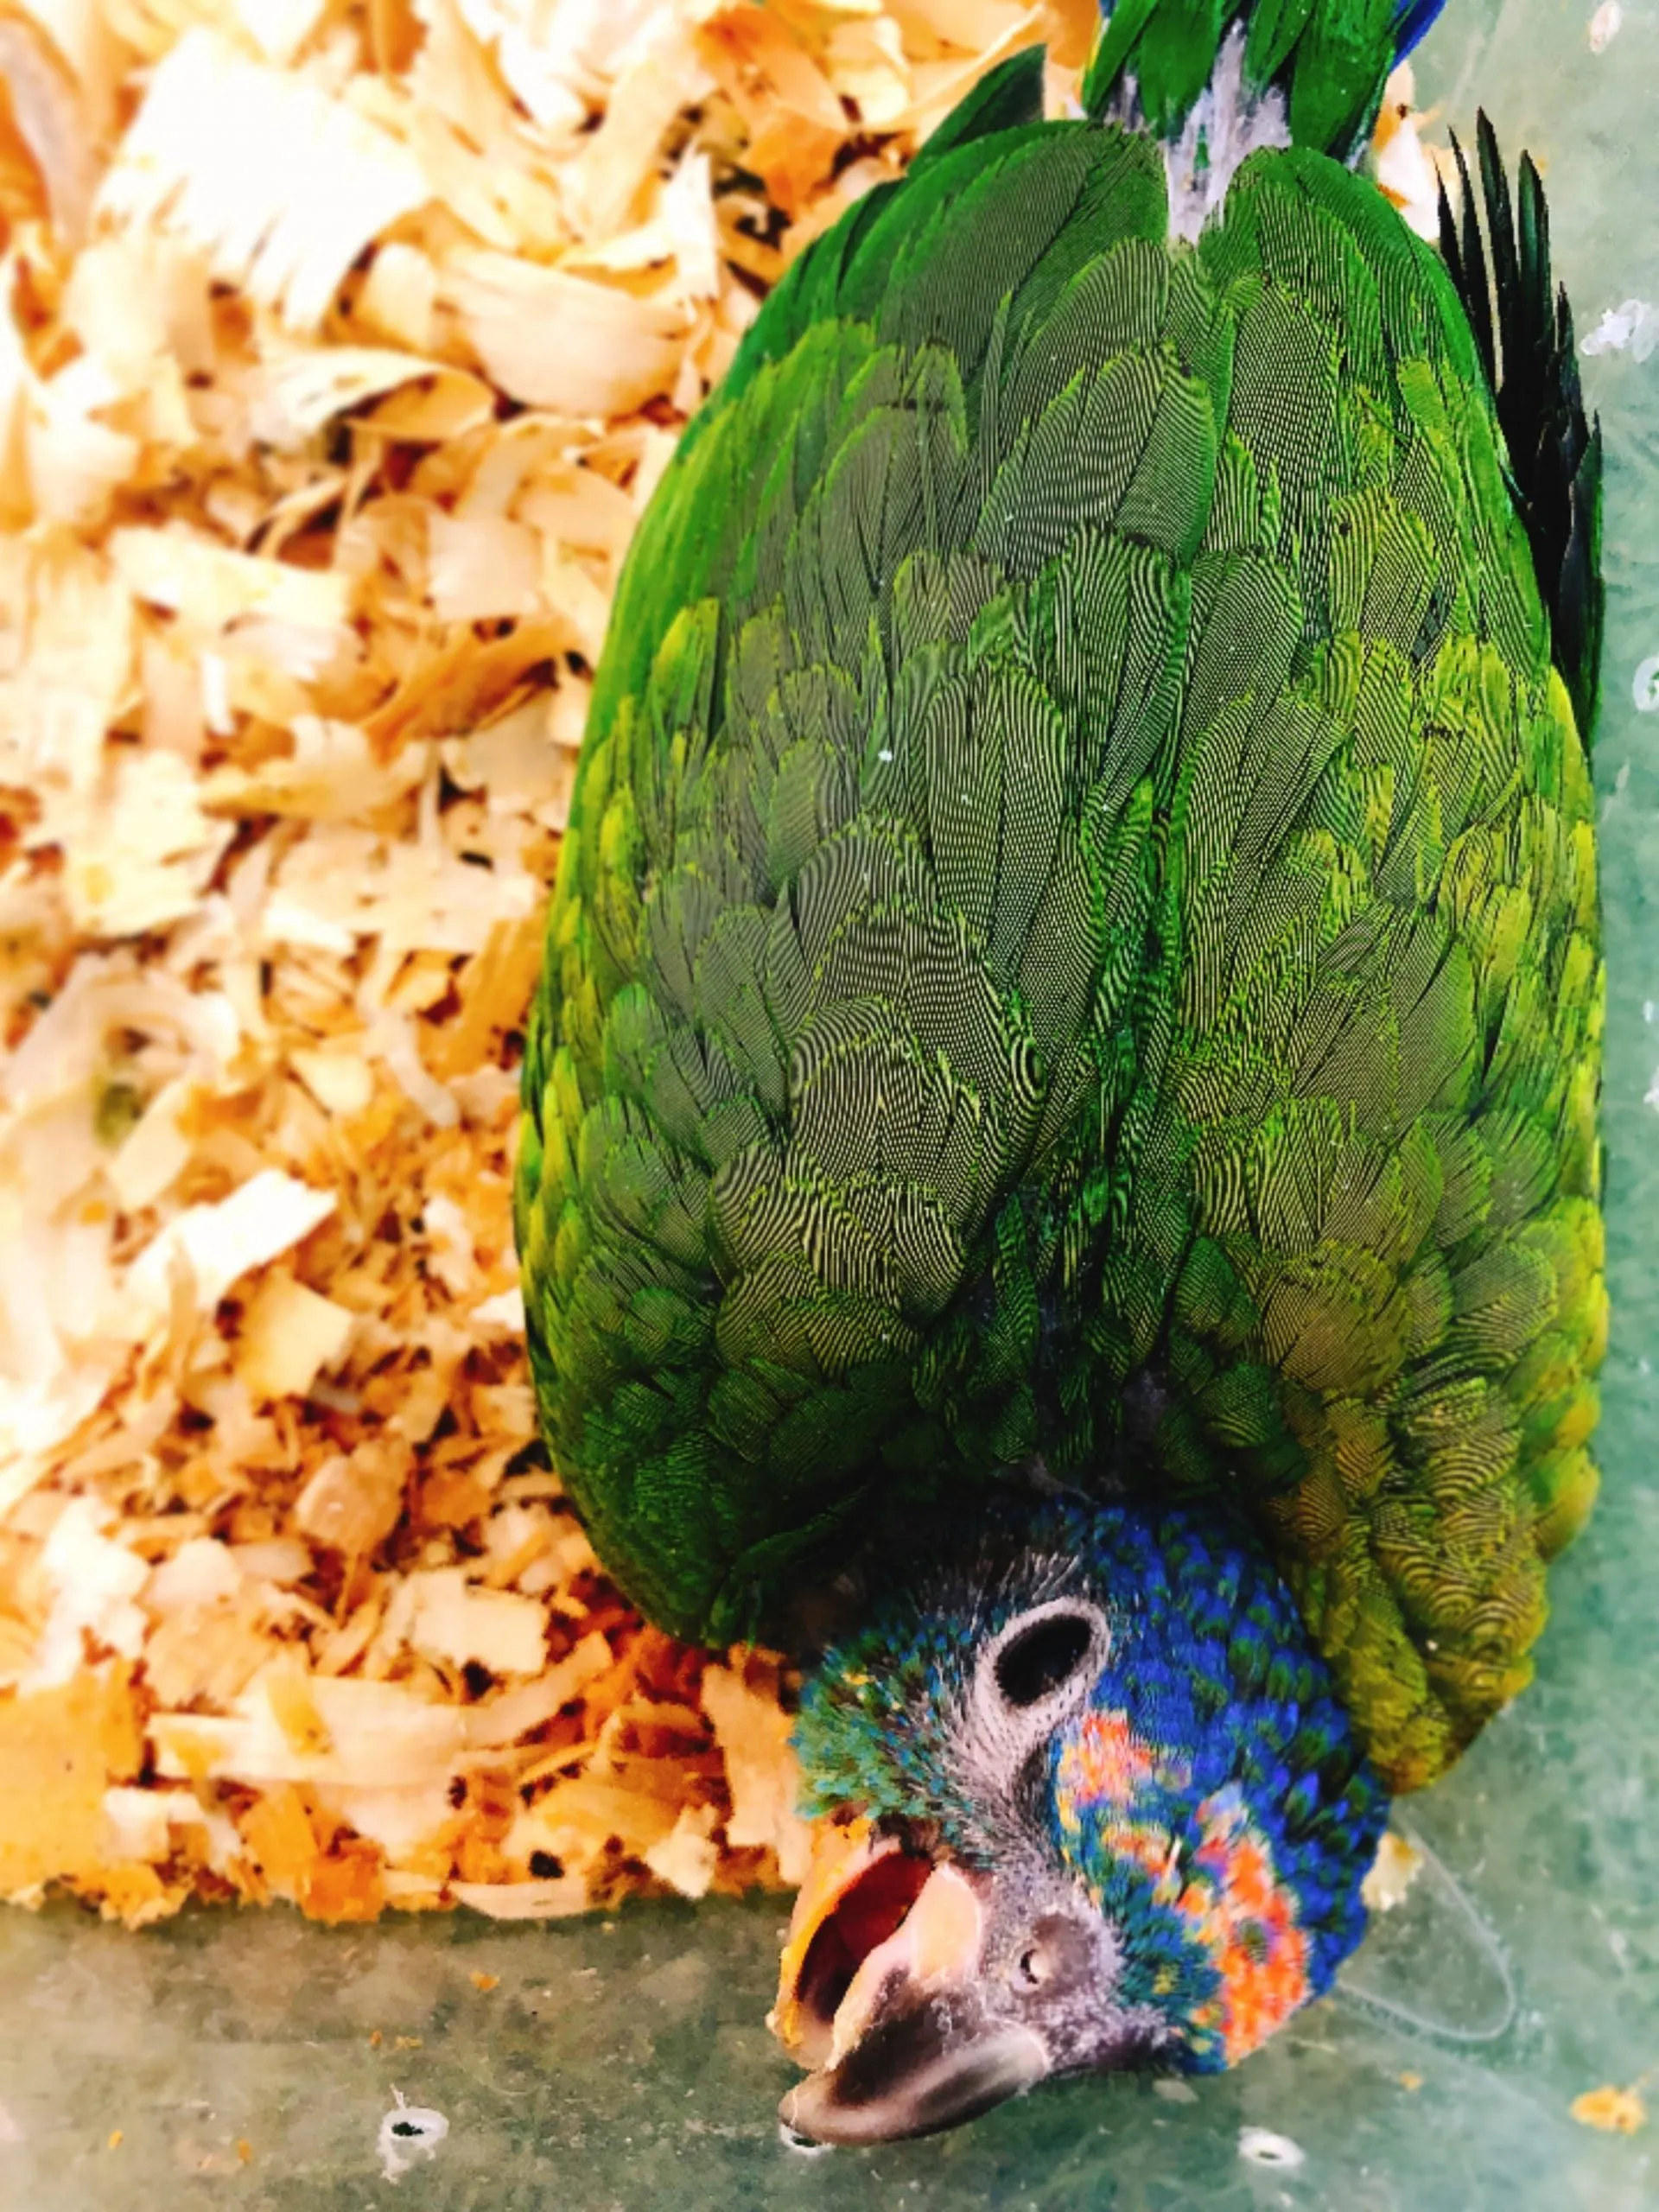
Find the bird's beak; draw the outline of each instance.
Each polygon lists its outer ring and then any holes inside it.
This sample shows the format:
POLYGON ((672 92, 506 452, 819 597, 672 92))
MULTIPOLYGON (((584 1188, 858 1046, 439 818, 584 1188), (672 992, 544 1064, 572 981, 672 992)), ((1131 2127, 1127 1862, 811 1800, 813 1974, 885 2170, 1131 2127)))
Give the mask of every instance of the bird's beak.
POLYGON ((824 2143, 865 2144, 931 2133, 967 2120, 1043 2079, 1052 2069, 1048 2050, 1032 2029, 990 2015, 981 1973, 988 1891, 988 1878, 946 1860, 929 1864, 862 1821, 818 1826, 810 1869, 798 1900, 783 1958, 779 1999, 770 2024, 799 2063, 816 2070, 782 2100, 781 2117, 796 2132, 824 2143))

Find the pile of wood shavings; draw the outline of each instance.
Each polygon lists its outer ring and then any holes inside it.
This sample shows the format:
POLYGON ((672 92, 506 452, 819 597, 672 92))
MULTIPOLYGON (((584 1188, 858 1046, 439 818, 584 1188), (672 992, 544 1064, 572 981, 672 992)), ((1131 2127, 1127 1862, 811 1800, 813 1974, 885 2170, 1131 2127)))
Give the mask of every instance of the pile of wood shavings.
POLYGON ((0 3, 0 1893, 32 1902, 56 1885, 137 1923, 200 1897, 287 1897, 323 1919, 461 1902, 510 1916, 563 1913, 662 1885, 688 1893, 799 1878, 803 1848, 776 1664, 751 1653, 717 1665, 644 1628, 606 1583, 536 1446, 508 1213, 516 1058, 589 685, 622 551, 678 435, 791 255, 907 156, 986 67, 1044 37, 1060 99, 1076 85, 1094 0, 33 0, 0 3))

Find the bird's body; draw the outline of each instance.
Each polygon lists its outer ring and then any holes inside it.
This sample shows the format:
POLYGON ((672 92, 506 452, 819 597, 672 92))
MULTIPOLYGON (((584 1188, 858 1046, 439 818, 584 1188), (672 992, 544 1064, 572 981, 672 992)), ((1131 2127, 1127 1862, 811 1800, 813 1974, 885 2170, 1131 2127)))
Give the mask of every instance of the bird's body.
MULTIPOLYGON (((1123 0, 1096 59, 1088 122, 1039 122, 1034 71, 1011 66, 953 117, 899 186, 873 193, 794 267, 686 439, 641 528, 612 621, 549 925, 549 957, 527 1057, 518 1211, 531 1349, 551 1450, 602 1556, 646 1611, 681 1633, 717 1641, 765 1630, 855 1541, 877 1554, 907 1510, 963 1506, 1027 1479, 1122 1500, 1090 1608, 1135 1607, 1136 1546, 1233 1527, 1277 1595, 1277 1647, 1327 1721, 1237 1784, 1258 1802, 1309 1788, 1296 1822, 1347 1821, 1340 1894, 1303 1898, 1350 1946, 1378 1789, 1429 1781, 1526 1678, 1548 1560, 1585 1515, 1603 1319, 1596 1128, 1600 984, 1590 779, 1578 723, 1594 677, 1593 467, 1574 390, 1541 371, 1531 454, 1495 404, 1491 329, 1344 153, 1368 126, 1382 78, 1311 52, 1344 10, 1300 9, 1302 47, 1273 61, 1292 10, 1268 8, 1199 54, 1174 1, 1123 0)), ((1099 1677, 1086 1710, 1122 1715, 1119 1764, 1045 1738, 1044 1832, 1109 1921, 1128 1908, 1109 1883, 1109 1768, 1175 1791, 1190 1826, 1233 1817, 1195 1777, 1218 1721, 1185 1658, 1162 1733, 1099 1677)), ((861 1724, 833 1655, 807 1699, 807 1773, 826 1803, 861 1724)), ((1491 242, 1504 351, 1548 286, 1547 247, 1506 287, 1498 223, 1491 242)), ((965 1681, 987 1623, 934 1596, 914 1618, 957 1623, 965 1681)), ((907 1785, 932 1827, 953 1767, 941 1748, 907 1785)), ((1182 2044, 1179 2063, 1238 2056, 1220 2030, 1182 2044)), ((1303 1995, 1341 1955, 1308 1933, 1303 1995)))

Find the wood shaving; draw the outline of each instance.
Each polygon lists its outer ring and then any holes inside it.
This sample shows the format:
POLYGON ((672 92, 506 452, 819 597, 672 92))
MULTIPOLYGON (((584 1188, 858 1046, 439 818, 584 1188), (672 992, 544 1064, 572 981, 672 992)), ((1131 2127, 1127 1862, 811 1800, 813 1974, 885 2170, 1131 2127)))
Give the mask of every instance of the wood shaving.
POLYGON ((1386 84, 1370 151, 1370 172, 1377 185, 1415 234, 1433 243, 1439 241, 1439 200, 1442 184, 1455 207, 1460 182, 1451 149, 1427 142, 1421 134, 1435 120, 1438 111, 1421 111, 1415 108, 1414 72, 1409 60, 1395 67, 1386 84))
POLYGON ((1392 1828, 1383 1831, 1374 1862, 1361 1884, 1361 1899, 1369 1913, 1387 1913, 1404 1903, 1411 1886, 1425 1864, 1424 1854, 1408 1839, 1392 1828))
POLYGON ((1635 2089, 1607 2085, 1580 2095, 1570 2106, 1571 2116, 1580 2124, 1604 2132, 1633 2134, 1644 2126, 1648 2116, 1644 2101, 1635 2089))
POLYGON ((315 0, 0 0, 0 1893, 32 1903, 55 1885, 137 1925, 203 1898, 284 1899, 330 1921, 461 1903, 507 1920, 798 1878, 804 1858, 781 1668, 753 1653, 716 1664, 644 1626, 604 1580, 537 1444, 509 1217, 517 1059, 594 662, 630 532, 693 411, 791 259, 861 192, 893 175, 976 76, 1020 45, 1048 40, 1056 105, 1075 92, 1094 0, 407 0, 344 14, 315 0))

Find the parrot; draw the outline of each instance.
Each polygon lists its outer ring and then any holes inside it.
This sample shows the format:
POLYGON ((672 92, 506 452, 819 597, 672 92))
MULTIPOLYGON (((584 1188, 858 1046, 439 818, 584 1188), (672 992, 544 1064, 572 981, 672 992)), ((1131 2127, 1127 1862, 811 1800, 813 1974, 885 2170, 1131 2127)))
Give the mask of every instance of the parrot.
POLYGON ((1102 16, 1072 114, 1046 118, 1039 48, 1003 60, 918 150, 802 251, 766 301, 650 499, 624 568, 593 690, 524 1045, 514 1204, 530 1358, 547 1450, 604 1566, 650 1621, 709 1647, 768 1641, 802 1668, 794 1738, 813 1836, 771 2023, 803 2071, 782 2117, 816 2142, 864 2145, 947 2127, 1057 2075, 1227 2069, 1327 1989, 1366 1924, 1361 1892, 1394 1797, 1433 1783, 1529 1680, 1549 1565, 1590 1512, 1605 1298, 1598 1107, 1603 997, 1590 757, 1601 624, 1599 427, 1587 420, 1536 166, 1510 178, 1489 122, 1440 195, 1439 245, 1415 235, 1365 168, 1385 84, 1439 0, 1121 0, 1102 16))

